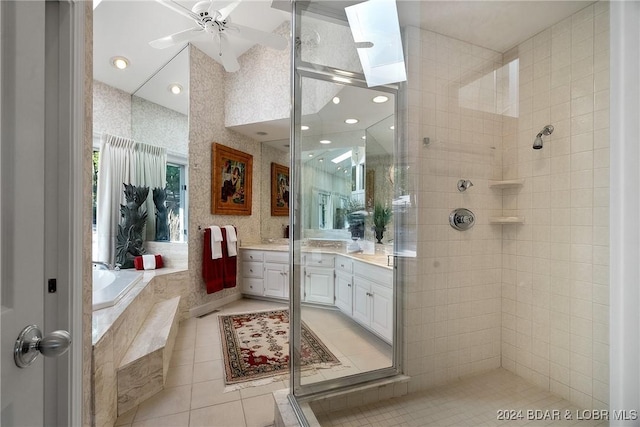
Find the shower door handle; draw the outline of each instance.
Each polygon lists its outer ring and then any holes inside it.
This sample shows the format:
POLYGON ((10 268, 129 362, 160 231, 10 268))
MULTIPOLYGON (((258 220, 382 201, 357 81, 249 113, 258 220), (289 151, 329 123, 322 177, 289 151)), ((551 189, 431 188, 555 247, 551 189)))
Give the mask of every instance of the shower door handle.
POLYGON ((55 331, 43 337, 42 333, 37 325, 29 325, 22 330, 17 339, 14 346, 14 360, 17 366, 21 368, 25 368, 31 365, 36 359, 39 354, 49 357, 57 357, 67 352, 71 344, 71 336, 68 331, 61 330, 55 331))

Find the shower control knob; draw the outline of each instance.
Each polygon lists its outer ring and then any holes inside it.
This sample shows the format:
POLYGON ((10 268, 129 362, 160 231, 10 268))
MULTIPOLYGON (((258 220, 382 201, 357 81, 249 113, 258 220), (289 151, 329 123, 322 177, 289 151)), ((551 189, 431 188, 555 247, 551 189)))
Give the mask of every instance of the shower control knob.
POLYGON ((475 216, 473 212, 467 209, 463 208, 458 208, 451 212, 449 219, 450 225, 455 229, 460 231, 464 231, 470 229, 475 223, 475 216))

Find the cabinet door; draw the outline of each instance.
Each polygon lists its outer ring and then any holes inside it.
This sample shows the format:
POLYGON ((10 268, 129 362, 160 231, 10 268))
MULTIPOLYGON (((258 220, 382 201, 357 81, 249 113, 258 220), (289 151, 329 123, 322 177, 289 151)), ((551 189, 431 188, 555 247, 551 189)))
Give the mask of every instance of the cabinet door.
POLYGON ((326 304, 334 305, 334 272, 333 268, 329 269, 325 268, 306 267, 305 284, 305 301, 326 304))
POLYGON ((393 336, 393 294, 391 289, 372 283, 371 286, 371 296, 370 298, 372 302, 371 307, 371 329, 390 342, 393 336))
POLYGON ((271 297, 284 298, 285 279, 284 270, 284 264, 266 263, 264 265, 264 295, 271 297))
POLYGON ((284 276, 283 274, 284 280, 284 298, 289 299, 289 265, 287 265, 289 264, 283 265, 284 270, 284 276))
POLYGON ((336 273, 335 286, 335 297, 336 295, 335 305, 343 312, 352 317, 353 307, 352 308, 353 295, 352 276, 348 274, 336 273))
POLYGON ((370 298, 370 282, 359 277, 354 277, 353 290, 353 318, 360 323, 366 326, 370 326, 370 309, 371 305, 370 298))

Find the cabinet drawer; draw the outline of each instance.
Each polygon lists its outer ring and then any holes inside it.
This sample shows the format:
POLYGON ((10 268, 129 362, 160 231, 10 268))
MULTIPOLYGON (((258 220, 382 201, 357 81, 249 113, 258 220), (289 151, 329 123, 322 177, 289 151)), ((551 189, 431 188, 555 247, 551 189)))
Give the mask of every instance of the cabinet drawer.
POLYGON ((241 252, 242 260, 245 261, 259 261, 259 262, 263 261, 263 253, 262 251, 252 250, 242 250, 241 252))
POLYGON ((267 262, 275 263, 288 264, 289 260, 289 254, 288 252, 266 251, 264 253, 264 261, 267 262))
POLYGON ((349 274, 353 273, 353 260, 350 258, 345 257, 341 256, 337 256, 335 259, 335 266, 336 272, 343 272, 349 274))
POLYGON ((323 267, 334 268, 334 255, 330 255, 321 253, 312 253, 314 252, 305 254, 305 265, 308 266, 323 267))
POLYGON ((254 262, 244 261, 242 264, 242 277, 259 278, 263 278, 263 266, 262 262, 254 262))
POLYGON ((393 270, 389 268, 385 268, 362 262, 356 261, 354 264, 354 274, 365 278, 373 281, 379 284, 389 288, 393 288, 393 270))
POLYGON ((264 287, 262 279, 250 278, 244 278, 243 281, 243 292, 245 293, 259 295, 263 295, 263 287, 264 287))

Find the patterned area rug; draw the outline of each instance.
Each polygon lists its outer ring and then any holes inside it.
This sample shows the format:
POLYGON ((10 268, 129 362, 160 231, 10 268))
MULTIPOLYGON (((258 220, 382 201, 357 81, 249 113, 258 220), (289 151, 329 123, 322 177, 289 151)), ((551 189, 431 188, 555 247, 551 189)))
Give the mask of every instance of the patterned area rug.
MULTIPOLYGON (((288 374, 289 364, 289 310, 273 310, 269 311, 219 316, 225 367, 225 383, 231 384, 288 374)), ((302 369, 324 368, 337 365, 341 363, 310 329, 303 322, 301 326, 302 344, 302 369)))

